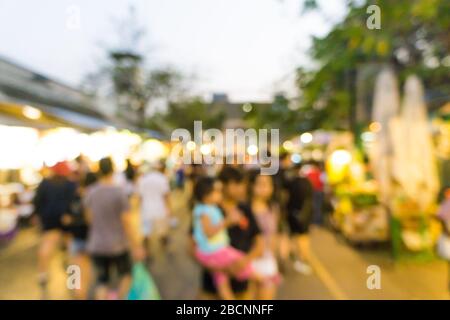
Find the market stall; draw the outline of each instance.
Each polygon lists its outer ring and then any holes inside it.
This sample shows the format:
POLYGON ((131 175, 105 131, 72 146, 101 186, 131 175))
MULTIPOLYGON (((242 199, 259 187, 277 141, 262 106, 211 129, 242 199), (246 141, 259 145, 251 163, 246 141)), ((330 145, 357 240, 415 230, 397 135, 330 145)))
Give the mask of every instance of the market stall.
POLYGON ((63 110, 56 111, 52 108, 37 107, 12 103, 0 102, 0 148, 2 155, 0 162, 0 243, 11 239, 20 224, 27 220, 33 212, 31 204, 35 188, 46 174, 46 169, 63 160, 73 164, 81 155, 90 167, 95 170, 95 163, 103 157, 111 157, 118 171, 124 170, 126 166, 126 160, 130 159, 135 163, 150 162, 155 161, 167 155, 168 151, 163 142, 151 137, 152 133, 141 131, 137 133, 125 129, 115 128, 113 123, 108 122, 104 119, 92 117, 71 111, 63 110))
POLYGON ((377 185, 371 174, 369 165, 365 159, 364 155, 354 146, 353 136, 349 133, 342 133, 335 136, 328 147, 326 166, 328 181, 332 190, 332 198, 334 210, 331 217, 332 224, 336 230, 342 233, 345 239, 351 243, 357 245, 364 245, 364 246, 383 243, 389 240, 389 222, 387 210, 379 199, 379 190, 377 185))
POLYGON ((419 79, 413 75, 406 80, 402 107, 399 106, 399 96, 395 76, 391 70, 385 70, 379 74, 375 91, 374 112, 373 118, 379 125, 379 130, 375 133, 373 145, 369 153, 373 169, 379 188, 380 199, 391 214, 391 233, 393 254, 395 259, 411 258, 421 260, 433 259, 434 254, 434 247, 440 233, 440 225, 434 218, 436 210, 436 201, 439 188, 435 156, 424 98, 424 91, 419 79))

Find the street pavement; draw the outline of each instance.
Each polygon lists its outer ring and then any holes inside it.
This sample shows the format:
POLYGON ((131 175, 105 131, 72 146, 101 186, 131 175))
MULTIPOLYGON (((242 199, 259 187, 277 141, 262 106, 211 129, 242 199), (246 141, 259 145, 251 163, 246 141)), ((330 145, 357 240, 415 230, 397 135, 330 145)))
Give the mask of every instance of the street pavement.
MULTIPOLYGON (((448 299, 448 264, 438 260, 426 263, 400 262, 395 263, 391 258, 387 248, 371 249, 355 249, 346 243, 337 235, 322 228, 314 227, 311 232, 313 254, 312 265, 315 273, 307 276, 296 273, 291 266, 287 266, 278 294, 278 299, 298 299, 303 300, 318 299, 448 299), (375 265, 381 268, 381 288, 370 290, 367 286, 368 273, 367 268, 375 265)), ((163 299, 197 299, 199 290, 199 268, 195 261, 190 257, 188 247, 189 211, 187 207, 187 195, 176 190, 172 196, 175 211, 179 221, 178 226, 171 231, 171 240, 167 251, 156 255, 149 269, 159 288, 163 299)), ((38 243, 38 232, 32 228, 20 232, 16 239, 7 248, 0 248, 0 299, 39 299, 39 289, 37 285, 36 258, 36 251, 38 243)), ((58 253, 53 260, 49 293, 50 299, 70 299, 70 292, 65 288, 66 278, 64 266, 64 253, 58 253)))

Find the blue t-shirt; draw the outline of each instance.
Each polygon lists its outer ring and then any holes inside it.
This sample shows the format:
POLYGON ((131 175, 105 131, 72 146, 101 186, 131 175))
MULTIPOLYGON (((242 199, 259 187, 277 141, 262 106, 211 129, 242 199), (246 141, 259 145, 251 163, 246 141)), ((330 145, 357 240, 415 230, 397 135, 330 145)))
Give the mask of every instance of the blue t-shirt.
POLYGON ((220 249, 229 245, 229 238, 227 233, 226 228, 224 228, 211 238, 208 238, 204 232, 202 227, 201 218, 203 215, 207 215, 211 221, 212 225, 217 225, 221 223, 224 219, 221 211, 217 206, 201 204, 197 204, 194 208, 193 213, 194 222, 193 225, 194 229, 193 232, 195 241, 198 248, 201 252, 206 253, 211 253, 215 252, 220 249))

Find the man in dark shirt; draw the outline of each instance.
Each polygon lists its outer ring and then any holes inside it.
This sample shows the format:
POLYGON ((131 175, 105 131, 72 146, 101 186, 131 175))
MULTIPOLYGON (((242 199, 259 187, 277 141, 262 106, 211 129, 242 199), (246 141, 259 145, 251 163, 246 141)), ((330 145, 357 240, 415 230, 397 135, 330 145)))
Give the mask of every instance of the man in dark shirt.
POLYGON ((313 215, 313 187, 310 181, 302 174, 300 169, 298 169, 299 174, 290 181, 288 189, 288 198, 286 206, 287 214, 287 218, 291 234, 296 247, 297 259, 294 264, 294 269, 303 274, 308 275, 312 273, 312 269, 310 265, 310 245, 309 228, 311 224, 313 215))
POLYGON ((61 242, 64 229, 62 221, 62 217, 70 211, 71 205, 75 198, 76 192, 76 184, 68 179, 71 171, 67 163, 61 162, 50 168, 51 176, 43 180, 38 187, 33 202, 36 214, 39 220, 42 231, 41 241, 38 252, 39 283, 43 299, 47 299, 47 290, 49 266, 51 259, 61 242))

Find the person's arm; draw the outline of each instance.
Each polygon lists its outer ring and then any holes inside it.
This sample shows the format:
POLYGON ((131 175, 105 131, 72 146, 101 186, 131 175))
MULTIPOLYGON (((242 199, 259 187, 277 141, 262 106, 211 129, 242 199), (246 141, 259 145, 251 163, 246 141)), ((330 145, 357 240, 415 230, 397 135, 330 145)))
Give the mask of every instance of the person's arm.
POLYGON ((255 259, 261 256, 264 252, 264 240, 263 235, 259 234, 255 236, 251 250, 240 259, 231 265, 227 270, 231 275, 237 275, 244 268, 255 259))
MULTIPOLYGON (((189 239, 188 244, 188 252, 192 258, 196 259, 195 251, 196 253, 196 245, 195 240, 192 234, 193 231, 191 226, 190 230, 190 234, 188 238, 189 239)), ((225 268, 214 268, 203 266, 208 272, 225 272, 228 270, 225 268)))
POLYGON ((441 204, 435 217, 440 221, 443 227, 444 231, 447 235, 450 234, 450 221, 447 217, 450 210, 450 199, 447 199, 441 204))
POLYGON ((41 214, 42 205, 44 196, 45 188, 45 180, 43 180, 38 186, 36 190, 35 194, 32 201, 34 208, 34 213, 38 216, 42 215, 41 214))
POLYGON ((130 245, 133 256, 135 260, 139 261, 145 259, 145 250, 142 243, 143 241, 142 235, 139 228, 140 222, 140 217, 138 211, 134 210, 136 206, 137 197, 132 197, 131 202, 131 207, 125 206, 126 210, 122 213, 121 218, 123 227, 125 231, 126 236, 130 245))
POLYGON ((172 213, 172 208, 170 198, 170 193, 166 193, 164 196, 164 199, 167 211, 167 216, 170 217, 172 216, 173 212, 172 213))
POLYGON ((61 223, 67 227, 72 226, 78 221, 75 221, 75 212, 73 212, 73 206, 75 202, 77 199, 78 191, 79 193, 77 184, 72 182, 68 182, 67 187, 67 196, 68 198, 67 205, 66 209, 61 218, 61 223))
POLYGON ((89 191, 85 193, 82 199, 83 212, 84 220, 85 220, 87 225, 90 225, 92 222, 92 213, 90 207, 90 201, 91 195, 89 191))
POLYGON ((90 209, 89 208, 85 208, 84 211, 84 218, 86 222, 87 225, 90 225, 92 222, 92 213, 90 209))
POLYGON ((205 214, 202 214, 200 220, 201 218, 201 223, 203 231, 206 236, 206 237, 210 238, 214 237, 214 236, 228 226, 226 220, 224 220, 221 222, 217 224, 212 224, 211 220, 209 216, 205 214))
POLYGON ((246 254, 243 258, 234 263, 229 270, 233 274, 237 274, 243 268, 253 260, 263 255, 265 246, 264 239, 260 229, 251 211, 246 214, 246 215, 249 220, 249 226, 252 231, 252 246, 250 250, 246 254))
POLYGON ((282 243, 283 239, 282 233, 280 228, 279 228, 281 217, 281 210, 280 205, 276 204, 272 206, 273 213, 275 217, 274 219, 274 223, 277 227, 275 233, 272 238, 270 245, 272 250, 276 256, 280 256, 280 248, 279 244, 282 243))
POLYGON ((122 214, 122 223, 128 240, 133 249, 134 248, 140 245, 141 243, 142 238, 138 228, 139 224, 139 218, 136 213, 131 212, 131 210, 122 214))
POLYGON ((248 263, 257 258, 263 255, 264 251, 264 239, 262 235, 263 234, 259 234, 255 236, 254 242, 252 248, 249 252, 245 257, 247 263, 248 263))
POLYGON ((173 212, 172 213, 172 208, 170 198, 171 191, 170 188, 170 184, 169 180, 165 175, 161 186, 162 190, 162 194, 164 195, 164 201, 166 209, 166 213, 168 217, 171 217, 173 212))

